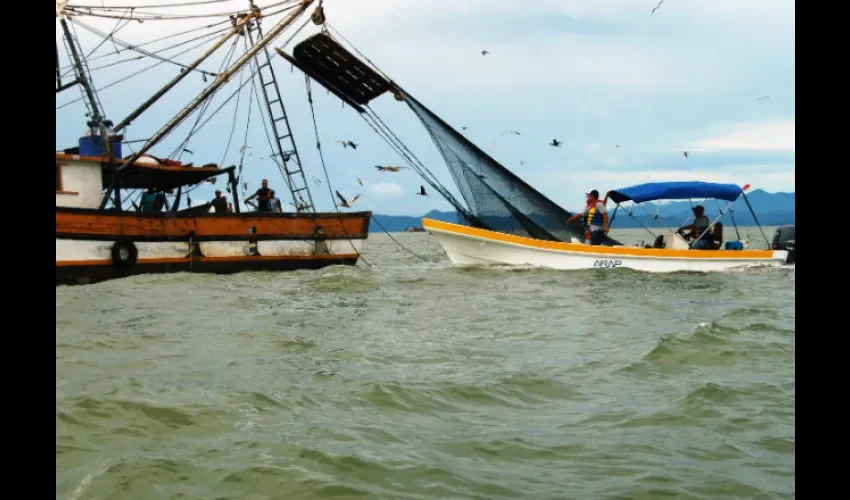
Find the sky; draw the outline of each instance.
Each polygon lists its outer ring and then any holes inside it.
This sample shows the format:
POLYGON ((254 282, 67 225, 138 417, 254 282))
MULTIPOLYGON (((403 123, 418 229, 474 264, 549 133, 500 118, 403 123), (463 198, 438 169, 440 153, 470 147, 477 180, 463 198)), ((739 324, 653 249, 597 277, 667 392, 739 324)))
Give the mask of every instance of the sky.
MULTIPOLYGON (((795 5, 789 0, 667 0, 652 14, 658 0, 324 0, 327 22, 386 74, 441 117, 502 164, 568 211, 582 207, 587 190, 606 191, 644 182, 693 180, 736 183, 771 192, 790 192, 795 190, 795 5), (547 145, 554 137, 564 143, 559 149, 547 145)), ((331 185, 348 198, 361 194, 352 208, 396 215, 421 215, 433 209, 450 210, 451 206, 436 193, 416 197, 422 181, 412 170, 390 173, 377 172, 374 165, 405 165, 354 111, 313 82, 312 92, 323 157, 331 185), (354 140, 358 149, 342 148, 340 140, 354 140)), ((278 169, 269 158, 270 149, 248 87, 220 111, 189 142, 181 160, 229 165, 240 162, 240 146, 247 144, 243 176, 252 193, 266 177, 286 206, 290 197, 278 169)), ((277 56, 273 61, 314 201, 319 210, 332 210, 331 195, 318 153, 303 75, 277 56)), ((405 105, 384 94, 371 107, 447 187, 457 194, 449 173, 425 129, 405 105)), ((107 117, 117 122, 177 73, 175 65, 164 64, 98 93, 107 117)), ((211 82, 191 74, 126 130, 127 140, 148 138, 211 82)), ((247 0, 166 9, 142 6, 192 0, 71 0, 68 5, 137 6, 136 13, 152 12, 179 15, 227 12, 245 8, 247 0)), ((130 43, 139 43, 208 24, 217 18, 132 21, 115 36, 130 43)), ((89 62, 97 89, 157 61, 147 59, 101 67, 138 54, 127 52, 89 62)), ((57 150, 73 146, 85 127, 84 105, 78 102, 57 110, 57 150)), ((185 137, 195 119, 194 115, 150 153, 167 157, 185 137)), ((318 29, 310 23, 286 45, 295 29, 286 30, 274 44, 291 54, 293 45, 318 29)), ((247 71, 234 76, 212 103, 207 115, 229 96, 247 71)), ((217 72, 229 47, 227 43, 200 67, 217 72)), ((205 184, 190 193, 194 204, 211 199, 216 186, 205 184)), ((110 32, 119 21, 85 17, 80 21, 110 32)), ((101 41, 76 27, 86 53, 101 41)), ((57 108, 81 95, 74 88, 57 95, 57 108)), ((175 59, 187 63, 212 43, 212 37, 203 47, 175 59)), ((107 41, 93 55, 114 53, 117 47, 107 41)), ((267 18, 263 24, 267 32, 280 15, 267 18)), ((183 40, 206 33, 199 31, 184 35, 183 40)), ((68 60, 60 44, 62 66, 68 60)), ((276 1, 256 1, 261 8, 276 1)))

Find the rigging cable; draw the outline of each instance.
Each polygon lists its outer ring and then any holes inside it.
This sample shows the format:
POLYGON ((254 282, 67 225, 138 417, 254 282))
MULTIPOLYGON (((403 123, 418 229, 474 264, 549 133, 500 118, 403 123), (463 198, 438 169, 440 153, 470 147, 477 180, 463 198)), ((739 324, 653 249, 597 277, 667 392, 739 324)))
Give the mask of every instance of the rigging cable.
MULTIPOLYGON (((241 91, 244 80, 245 73, 240 71, 240 84, 238 88, 239 91, 235 105, 232 125, 226 146, 221 160, 219 165, 224 165, 228 153, 232 142, 233 137, 235 132, 241 98, 241 91)), ((247 37, 242 37, 245 41, 245 47, 246 53, 249 49, 247 43, 247 37)))
POLYGON ((104 4, 100 5, 68 5, 68 7, 73 7, 87 9, 125 9, 148 8, 160 8, 183 7, 193 7, 202 5, 224 3, 229 2, 234 0, 199 0, 201 1, 164 4, 156 4, 152 5, 148 4, 144 5, 124 6, 108 6, 104 4))
MULTIPOLYGON (((434 189, 447 199, 455 208, 466 216, 471 215, 448 190, 424 164, 404 144, 367 104, 366 108, 371 114, 369 117, 378 122, 399 145, 395 145, 377 130, 364 116, 364 120, 390 145, 392 149, 402 156, 421 177, 434 189), (402 151, 399 150, 406 150, 409 156, 402 151), (430 179, 424 172, 423 171, 430 175, 430 179)), ((358 54, 362 58, 371 65, 373 69, 387 80, 392 81, 381 69, 338 31, 334 26, 327 22, 324 23, 328 27, 358 54)), ((430 129, 426 128, 430 135, 430 129)))
POLYGON ((361 259, 367 267, 373 267, 363 257, 352 242, 341 216, 341 212, 336 204, 330 179, 323 156, 317 124, 315 116, 314 107, 310 82, 310 77, 305 74, 305 81, 308 101, 310 108, 316 141, 316 145, 327 184, 329 194, 333 205, 339 217, 341 227, 344 233, 355 253, 359 254, 361 259))
MULTIPOLYGON (((177 156, 177 161, 182 157, 183 149, 187 147, 191 139, 200 128, 198 125, 206 112, 209 108, 216 94, 221 90, 220 86, 200 107, 197 111, 196 119, 184 141, 177 146, 170 156, 177 156)), ((236 52, 236 48, 238 41, 237 37, 233 42, 231 47, 223 60, 219 70, 219 74, 223 71, 225 67, 229 66, 236 52)), ((241 90, 241 86, 236 89, 237 94, 241 90)), ((221 108, 220 106, 216 111, 221 108)), ((210 118, 215 115, 213 114, 210 118)))
MULTIPOLYGON (((206 40, 217 36, 231 29, 229 26, 225 28, 219 29, 206 34, 195 37, 151 52, 153 54, 157 54, 180 47, 189 43, 199 40, 206 40)), ((141 55, 120 60, 94 67, 91 71, 96 71, 120 65, 124 63, 137 61, 145 56, 141 55)), ((191 71, 196 71, 209 76, 217 76, 213 73, 195 68, 191 71)), ((169 60, 163 62, 169 62, 175 65, 183 67, 185 66, 173 61, 169 60)), ((136 46, 131 46, 128 50, 136 51, 136 46)), ((116 54, 105 54, 105 56, 111 56, 116 54)))
MULTIPOLYGON (((292 185, 288 177, 285 173, 285 162, 282 163, 283 159, 278 160, 279 153, 275 152, 276 148, 274 147, 266 120, 266 113, 267 109, 262 105, 257 87, 256 81, 252 82, 252 91, 261 115, 261 120, 269 149, 270 155, 291 192, 293 191, 292 185)), ((254 61, 256 69, 255 72, 259 74, 259 63, 254 61)), ((293 193, 293 202, 297 204, 299 201, 293 193)), ((267 119, 271 122, 272 118, 270 114, 267 119)), ((296 205, 296 210, 299 208, 296 205)), ((303 203, 303 199, 300 201, 303 203)))
MULTIPOLYGON (((245 133, 242 146, 240 149, 240 157, 237 175, 236 176, 236 184, 235 189, 238 189, 239 183, 241 179, 245 156, 247 152, 248 146, 247 142, 250 128, 253 103, 253 101, 249 92, 248 103, 248 112, 246 122, 245 133)), ((250 78, 253 79, 254 75, 250 78)), ((245 197, 247 198, 247 192, 245 197)))
MULTIPOLYGON (((119 49, 119 53, 135 48, 149 45, 155 43, 206 29, 209 29, 224 24, 230 24, 230 19, 186 30, 182 30, 179 32, 145 42, 133 45, 132 48, 125 48, 119 49)), ((104 54, 99 56, 89 58, 90 62, 108 57, 114 54, 104 54)), ((230 29, 229 27, 215 32, 218 33, 230 29)), ((72 68, 74 65, 69 65, 64 68, 72 68)))
MULTIPOLYGON (((106 9, 89 7, 84 10, 77 8, 67 6, 66 11, 71 14, 79 16, 84 16, 111 19, 131 19, 141 22, 153 20, 158 21, 180 20, 191 19, 218 18, 225 16, 238 15, 244 11, 233 11, 203 14, 172 15, 141 12, 131 7, 126 7, 118 9, 106 9), (131 17, 106 14, 98 14, 93 11, 100 10, 106 12, 125 10, 130 10, 135 13, 131 17)), ((278 7, 288 4, 294 4, 298 0, 286 0, 264 7, 267 9, 278 7)), ((292 5, 279 11, 290 10, 298 6, 292 5)))
MULTIPOLYGON (((119 79, 108 84, 103 87, 96 89, 98 93, 102 92, 116 85, 154 68, 162 64, 167 61, 160 61, 122 78, 119 79)), ((171 57, 177 57, 196 49, 207 43, 207 41, 205 40, 171 57)), ((65 103, 57 107, 57 111, 84 99, 81 97, 65 103)))
MULTIPOLYGON (((134 50, 147 56, 156 59, 178 65, 185 70, 190 68, 189 66, 184 64, 175 62, 167 58, 160 57, 154 53, 145 50, 139 49, 130 44, 114 38, 112 39, 117 43, 124 46, 129 49, 134 50)), ((96 28, 89 26, 82 22, 77 20, 72 20, 72 22, 92 33, 99 36, 105 37, 109 36, 96 28)), ((203 70, 195 70, 205 74, 203 70)), ((215 76, 213 73, 207 73, 211 76, 215 76)))

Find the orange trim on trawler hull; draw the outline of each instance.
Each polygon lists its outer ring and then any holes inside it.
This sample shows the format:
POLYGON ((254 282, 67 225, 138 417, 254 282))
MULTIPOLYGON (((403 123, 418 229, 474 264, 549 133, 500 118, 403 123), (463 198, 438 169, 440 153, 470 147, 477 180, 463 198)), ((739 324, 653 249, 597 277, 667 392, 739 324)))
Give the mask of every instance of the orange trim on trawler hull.
POLYGON ((333 265, 356 265, 359 254, 340 254, 334 255, 283 256, 207 257, 161 259, 141 259, 129 267, 114 266, 110 260, 68 261, 56 261, 56 285, 66 285, 87 284, 144 274, 160 274, 184 272, 216 274, 230 274, 249 271, 288 271, 308 269, 318 269, 333 265))
POLYGON ((367 239, 371 212, 298 214, 294 213, 273 214, 267 213, 184 215, 167 213, 145 214, 134 212, 119 213, 103 210, 65 208, 56 207, 56 237, 66 239, 110 240, 125 239, 136 241, 234 241, 341 239, 367 239))
POLYGON ((423 218, 423 228, 429 231, 452 233, 467 236, 543 250, 618 256, 658 258, 722 259, 727 260, 738 260, 769 259, 773 258, 773 250, 741 250, 737 251, 719 250, 691 250, 653 249, 630 247, 592 246, 588 245, 541 240, 519 236, 423 218))

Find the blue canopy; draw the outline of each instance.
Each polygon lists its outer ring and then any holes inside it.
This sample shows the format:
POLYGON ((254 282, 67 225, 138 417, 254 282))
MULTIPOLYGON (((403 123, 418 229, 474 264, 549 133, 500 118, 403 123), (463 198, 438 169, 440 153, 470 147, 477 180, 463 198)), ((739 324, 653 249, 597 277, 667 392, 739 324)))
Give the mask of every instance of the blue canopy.
POLYGON ((699 198, 711 198, 733 202, 744 192, 740 186, 733 184, 724 184, 700 182, 666 182, 642 184, 608 192, 608 198, 618 203, 630 200, 636 203, 659 200, 677 200, 699 198))

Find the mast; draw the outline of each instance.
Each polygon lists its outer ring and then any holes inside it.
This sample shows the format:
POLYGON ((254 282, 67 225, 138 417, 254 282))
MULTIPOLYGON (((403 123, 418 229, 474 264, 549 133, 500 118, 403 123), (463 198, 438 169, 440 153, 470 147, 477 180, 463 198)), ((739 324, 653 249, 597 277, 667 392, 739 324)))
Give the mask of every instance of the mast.
MULTIPOLYGON (((77 74, 77 80, 83 87, 85 91, 85 95, 89 103, 92 115, 91 123, 98 128, 103 138, 107 154, 112 160, 113 156, 113 149, 109 139, 109 135, 104 122, 103 114, 100 109, 79 54, 77 50, 75 41, 68 27, 64 10, 64 3, 57 2, 57 16, 60 17, 60 22, 69 47, 77 74)), ((57 59, 58 57, 58 46, 57 48, 57 59)))
MULTIPOLYGON (((120 172, 139 159, 191 114, 194 110, 234 76, 249 61, 254 58, 259 51, 278 36, 281 32, 289 26, 312 4, 313 0, 302 0, 300 4, 287 16, 282 20, 264 37, 233 64, 230 68, 219 74, 215 81, 200 94, 173 118, 159 131, 146 142, 144 146, 128 158, 114 172, 120 172)), ((102 199, 100 209, 104 209, 109 198, 109 193, 114 187, 114 179, 113 184, 102 199)))

